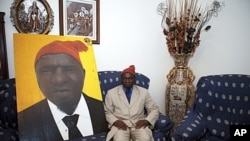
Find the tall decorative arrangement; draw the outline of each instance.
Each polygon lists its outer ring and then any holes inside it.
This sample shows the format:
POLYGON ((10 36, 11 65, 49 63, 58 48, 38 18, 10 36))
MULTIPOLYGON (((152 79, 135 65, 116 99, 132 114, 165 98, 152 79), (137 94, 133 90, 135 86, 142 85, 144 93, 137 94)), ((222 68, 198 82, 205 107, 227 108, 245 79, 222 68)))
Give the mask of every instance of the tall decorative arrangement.
POLYGON ((195 89, 193 83, 194 77, 192 70, 188 66, 188 62, 195 52, 195 49, 199 46, 200 42, 200 35, 203 30, 207 31, 212 27, 209 25, 205 27, 207 23, 213 16, 217 16, 218 10, 219 12, 223 4, 218 1, 214 1, 211 5, 204 8, 202 6, 197 0, 167 0, 158 5, 157 10, 162 17, 162 24, 163 32, 166 37, 166 43, 170 54, 173 58, 176 65, 172 68, 167 76, 168 82, 165 93, 166 99, 166 114, 174 121, 176 125, 182 120, 187 111, 193 103, 195 95, 195 89))

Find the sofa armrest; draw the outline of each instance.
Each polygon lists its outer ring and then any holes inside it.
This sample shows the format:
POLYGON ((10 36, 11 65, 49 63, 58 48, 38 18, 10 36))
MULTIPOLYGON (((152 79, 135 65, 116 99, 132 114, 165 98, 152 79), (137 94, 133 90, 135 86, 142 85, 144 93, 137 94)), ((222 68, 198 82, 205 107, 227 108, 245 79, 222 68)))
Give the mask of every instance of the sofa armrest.
POLYGON ((12 79, 0 80, 0 124, 4 125, 5 126, 13 129, 16 130, 18 129, 17 120, 17 112, 16 97, 15 80, 13 77, 12 79))
POLYGON ((206 132, 205 123, 202 121, 200 116, 193 110, 194 104, 187 113, 187 114, 184 118, 182 122, 177 126, 175 130, 171 136, 172 141, 189 140, 199 140, 200 137, 204 136, 204 135, 206 132))
POLYGON ((155 124, 155 126, 153 130, 155 131, 159 131, 163 133, 164 135, 168 135, 171 130, 172 129, 174 124, 173 123, 169 118, 161 113, 160 113, 159 117, 155 124))

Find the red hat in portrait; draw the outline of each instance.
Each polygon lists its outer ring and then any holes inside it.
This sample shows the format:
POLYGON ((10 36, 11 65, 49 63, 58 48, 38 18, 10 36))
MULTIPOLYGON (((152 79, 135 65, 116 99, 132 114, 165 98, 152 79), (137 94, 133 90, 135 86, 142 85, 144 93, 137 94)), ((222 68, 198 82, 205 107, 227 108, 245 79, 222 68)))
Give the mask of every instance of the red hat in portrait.
POLYGON ((62 41, 56 40, 42 47, 38 52, 35 59, 35 63, 43 56, 50 54, 66 54, 72 57, 82 65, 79 54, 79 52, 84 51, 86 52, 88 49, 88 47, 82 42, 78 40, 74 41, 62 41))

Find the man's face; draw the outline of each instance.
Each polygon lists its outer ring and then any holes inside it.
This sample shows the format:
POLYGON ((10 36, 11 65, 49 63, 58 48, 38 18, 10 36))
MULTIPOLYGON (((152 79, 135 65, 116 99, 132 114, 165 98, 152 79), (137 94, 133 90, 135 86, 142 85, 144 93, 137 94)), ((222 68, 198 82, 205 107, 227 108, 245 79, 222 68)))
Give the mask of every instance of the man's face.
POLYGON ((126 88, 130 88, 134 85, 135 81, 135 78, 132 74, 128 73, 124 73, 121 77, 121 81, 123 86, 126 88))
POLYGON ((80 99, 81 94, 83 86, 85 74, 85 72, 80 64, 72 57, 68 55, 64 54, 58 54, 54 55, 50 54, 51 55, 46 55, 39 59, 37 63, 36 64, 36 73, 38 84, 45 97, 46 97, 56 105, 58 106, 58 108, 67 113, 73 113, 80 99))

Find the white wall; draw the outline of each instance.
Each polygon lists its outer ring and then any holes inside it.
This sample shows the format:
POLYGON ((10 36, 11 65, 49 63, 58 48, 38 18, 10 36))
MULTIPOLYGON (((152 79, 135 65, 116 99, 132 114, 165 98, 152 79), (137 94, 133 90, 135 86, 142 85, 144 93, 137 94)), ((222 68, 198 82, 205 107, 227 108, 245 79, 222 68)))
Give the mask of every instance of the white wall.
MULTIPOLYGON (((100 12, 100 27, 101 45, 94 45, 95 56, 98 70, 121 70, 131 64, 136 65, 136 71, 143 73, 150 77, 151 83, 149 90, 154 99, 160 107, 162 112, 165 113, 164 102, 164 98, 165 86, 167 82, 166 76, 173 66, 173 61, 167 50, 165 38, 160 25, 161 20, 161 16, 157 14, 156 9, 157 5, 164 0, 101 0, 100 12)), ((248 14, 250 11, 248 8, 250 4, 250 0, 225 0, 225 6, 219 14, 218 17, 214 17, 209 23, 212 27, 210 31, 201 34, 201 43, 194 55, 190 60, 189 65, 196 77, 194 84, 196 84, 199 78, 204 75, 228 73, 237 73, 250 74, 250 64, 248 61, 250 53, 250 42, 249 38, 250 30, 250 18, 248 14)), ((0 5, 0 11, 6 12, 5 22, 7 41, 10 77, 15 77, 13 51, 13 39, 12 34, 17 32, 10 20, 10 8, 13 1, 7 0, 1 0, 0 5)), ((59 14, 58 1, 53 0, 49 0, 49 4, 53 8, 55 19, 55 24, 52 30, 49 34, 59 35, 59 14)))

